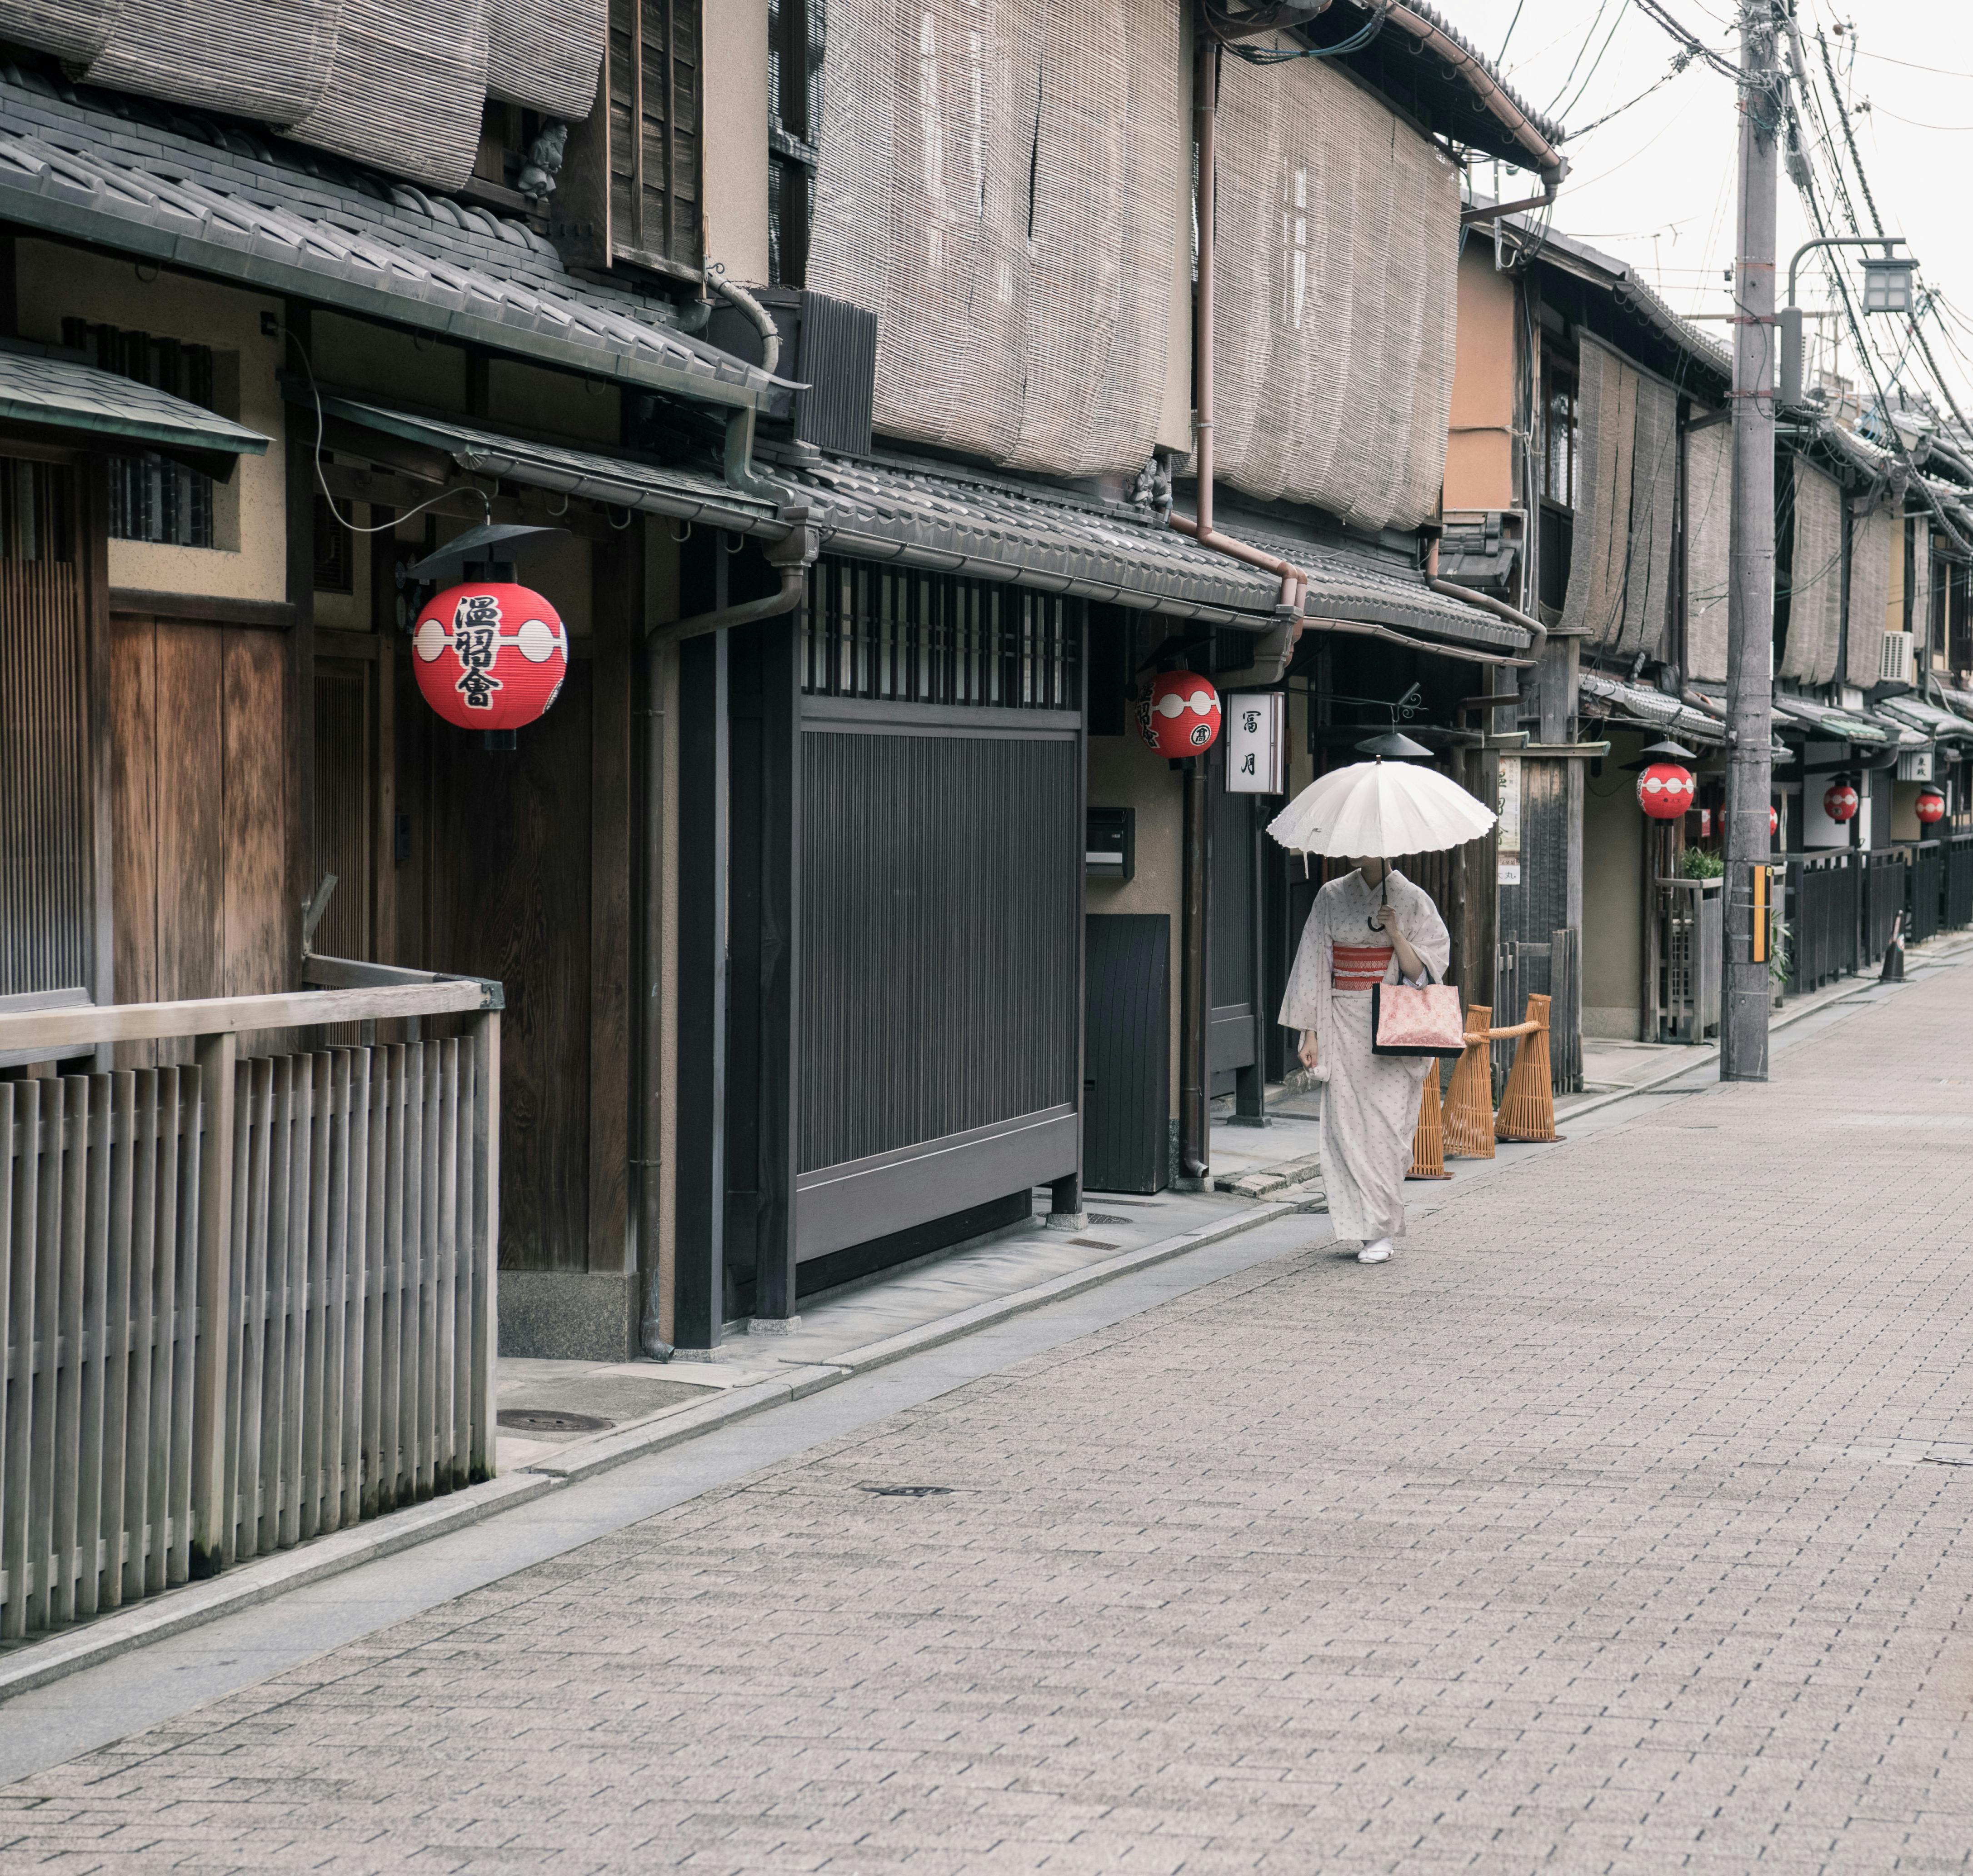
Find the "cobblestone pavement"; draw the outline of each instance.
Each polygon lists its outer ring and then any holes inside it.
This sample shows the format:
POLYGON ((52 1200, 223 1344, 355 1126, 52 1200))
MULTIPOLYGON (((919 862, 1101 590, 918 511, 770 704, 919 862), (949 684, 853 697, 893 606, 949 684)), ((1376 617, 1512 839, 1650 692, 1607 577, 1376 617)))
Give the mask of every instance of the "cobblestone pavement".
POLYGON ((1088 1871, 1961 1871, 1973 1845, 1971 1468, 1973 1370, 1973 969, 1954 969, 1886 997, 1778 1059, 1775 1081, 1683 1099, 1452 1191, 1389 1266, 1366 1270, 1324 1247, 1258 1266, 12 1787, 0 1848, 5 1870, 1088 1871))

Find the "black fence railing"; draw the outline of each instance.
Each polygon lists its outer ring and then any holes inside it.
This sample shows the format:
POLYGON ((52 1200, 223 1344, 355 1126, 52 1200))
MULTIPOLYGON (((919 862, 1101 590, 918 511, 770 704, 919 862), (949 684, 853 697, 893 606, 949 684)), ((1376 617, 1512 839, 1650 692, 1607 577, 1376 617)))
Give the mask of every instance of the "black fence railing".
POLYGON ((1799 992, 1815 989, 1843 975, 1857 972, 1862 934, 1860 910, 1863 869, 1852 864, 1849 853, 1792 858, 1788 864, 1788 903, 1784 915, 1789 924, 1789 989, 1799 992))
POLYGON ((1903 854, 1899 849, 1873 849, 1860 853, 1863 875, 1863 964, 1867 966, 1880 962, 1890 943, 1900 912, 1904 909, 1907 870, 1903 854))
POLYGON ((1936 936, 1941 927, 1945 872, 1939 840, 1916 842, 1909 849, 1906 902, 1907 943, 1922 943, 1936 936))
POLYGON ((1973 926, 1973 832, 1954 834, 1942 842, 1944 861, 1944 923, 1948 929, 1962 929, 1973 926))

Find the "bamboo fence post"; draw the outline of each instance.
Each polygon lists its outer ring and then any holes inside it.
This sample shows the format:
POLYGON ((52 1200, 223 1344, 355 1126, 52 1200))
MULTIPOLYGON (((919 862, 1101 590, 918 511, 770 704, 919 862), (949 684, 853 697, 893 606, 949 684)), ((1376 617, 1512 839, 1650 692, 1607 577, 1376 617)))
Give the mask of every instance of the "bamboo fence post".
POLYGON ((1467 1046, 1454 1070, 1442 1111, 1444 1150, 1448 1156, 1489 1159, 1495 1156, 1489 1030, 1493 1012, 1487 1005, 1471 1007, 1467 1015, 1467 1046))
POLYGON ((1448 1179, 1453 1176, 1445 1166, 1445 1145, 1440 1093, 1441 1064, 1434 1058, 1422 1087, 1420 1111, 1415 1132, 1412 1162, 1405 1177, 1415 1179, 1448 1179))
POLYGON ((1521 1037, 1494 1125, 1497 1138, 1520 1142, 1552 1142, 1556 1140, 1548 1032, 1551 997, 1537 992, 1528 995, 1528 1032, 1521 1037))

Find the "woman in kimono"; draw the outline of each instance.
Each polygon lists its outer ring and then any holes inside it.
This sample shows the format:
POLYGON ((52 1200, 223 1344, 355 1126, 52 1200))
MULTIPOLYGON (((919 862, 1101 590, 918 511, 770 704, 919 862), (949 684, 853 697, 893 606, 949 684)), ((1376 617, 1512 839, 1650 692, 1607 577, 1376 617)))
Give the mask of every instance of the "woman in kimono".
POLYGON ((1302 1032, 1300 1059, 1326 1086, 1321 1106, 1321 1146, 1330 1210, 1338 1237, 1361 1241, 1359 1262, 1379 1263, 1392 1256, 1392 1240, 1405 1231, 1402 1187, 1410 1160, 1428 1058, 1373 1054, 1370 990, 1373 984, 1441 980, 1449 959, 1449 935, 1430 896, 1379 858, 1353 859, 1353 870, 1320 889, 1305 925, 1278 1021, 1302 1032))

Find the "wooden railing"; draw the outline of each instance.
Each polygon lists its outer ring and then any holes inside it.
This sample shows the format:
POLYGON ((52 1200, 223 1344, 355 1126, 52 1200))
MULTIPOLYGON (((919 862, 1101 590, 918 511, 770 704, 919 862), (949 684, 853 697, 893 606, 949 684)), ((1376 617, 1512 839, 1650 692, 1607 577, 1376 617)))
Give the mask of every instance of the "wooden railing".
POLYGON ((0 1080, 0 1341, 8 1362, 0 1429, 0 1638, 50 1629, 493 1472, 500 986, 316 959, 306 974, 368 980, 350 988, 173 1003, 0 1010, 0 1061, 51 1063, 97 1051, 96 1070, 0 1080), (238 1036, 362 1024, 362 1044, 239 1057, 238 1036), (105 1066, 111 1045, 191 1038, 191 1064, 129 1070, 105 1066), (414 1040, 373 1041, 376 1024, 402 1025, 414 1040), (422 1037, 436 1017, 463 1034, 422 1037))

